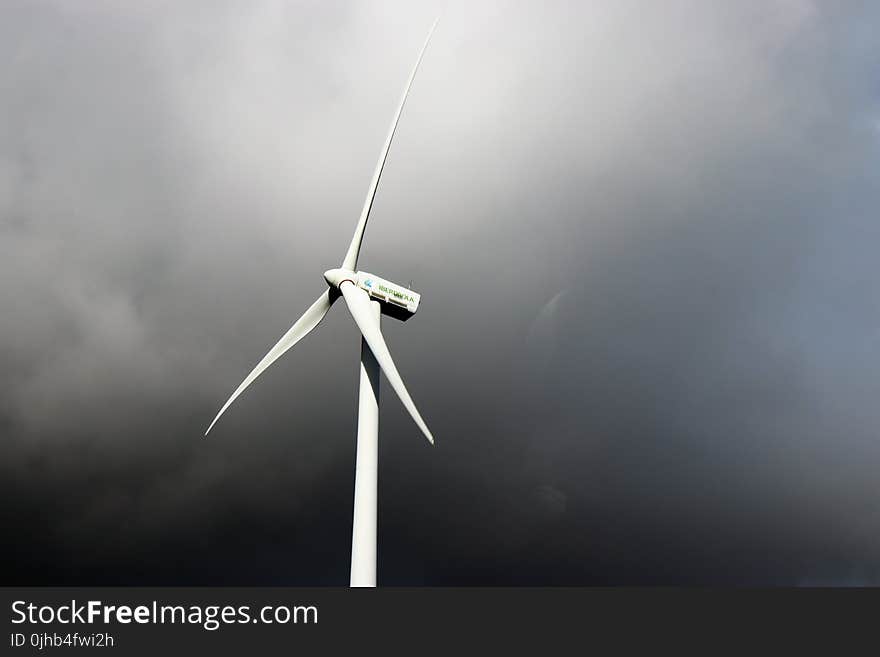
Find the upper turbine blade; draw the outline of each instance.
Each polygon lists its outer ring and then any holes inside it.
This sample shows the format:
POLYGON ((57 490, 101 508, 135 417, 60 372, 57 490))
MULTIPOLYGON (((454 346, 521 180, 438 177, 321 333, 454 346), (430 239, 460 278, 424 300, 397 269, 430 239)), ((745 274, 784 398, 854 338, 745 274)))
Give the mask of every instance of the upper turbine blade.
POLYGON ((379 182, 397 126, 411 86, 423 56, 439 19, 438 17, 434 22, 429 32, 410 76, 391 125, 390 130, 380 155, 354 235, 344 259, 341 268, 352 271, 356 270, 358 257, 366 226, 379 182))
POLYGON ((225 411, 242 392, 265 370, 282 355, 317 326, 329 310, 332 304, 338 296, 335 291, 329 289, 312 304, 279 341, 256 366, 225 403, 206 431, 206 436, 225 411))
POLYGON ((381 332, 375 321, 370 305, 370 299, 368 293, 352 284, 344 282, 340 288, 350 312, 354 320, 390 384, 401 400, 403 404, 430 443, 434 443, 433 436, 418 411, 393 361, 381 332))

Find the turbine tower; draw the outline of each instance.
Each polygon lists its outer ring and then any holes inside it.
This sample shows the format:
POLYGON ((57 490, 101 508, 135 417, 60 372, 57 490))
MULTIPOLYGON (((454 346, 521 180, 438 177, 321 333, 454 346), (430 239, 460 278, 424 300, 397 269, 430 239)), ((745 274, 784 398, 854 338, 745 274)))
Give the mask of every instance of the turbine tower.
POLYGON ((323 272, 328 287, 254 368, 225 403, 206 431, 206 436, 226 410, 260 374, 318 325, 338 298, 342 296, 362 336, 361 352, 355 484, 350 583, 352 587, 376 587, 376 561, 379 370, 383 371, 388 382, 428 441, 433 445, 434 439, 416 407, 395 365, 381 332, 380 315, 384 314, 405 321, 417 311, 421 295, 409 289, 363 271, 357 271, 357 261, 376 192, 401 114, 420 63, 437 23, 435 19, 408 80, 380 155, 355 232, 340 267, 323 272))

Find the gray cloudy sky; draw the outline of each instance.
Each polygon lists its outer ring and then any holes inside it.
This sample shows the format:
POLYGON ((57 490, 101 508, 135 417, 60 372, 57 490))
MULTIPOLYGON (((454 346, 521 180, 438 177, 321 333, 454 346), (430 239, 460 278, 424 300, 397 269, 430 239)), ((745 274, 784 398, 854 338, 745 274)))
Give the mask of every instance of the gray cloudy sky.
MULTIPOLYGON (((391 394, 382 408, 379 581, 388 584, 880 584, 880 308, 877 273, 880 142, 880 10, 870 1, 448 2, 410 98, 377 196, 360 263, 368 271, 414 286, 424 295, 418 315, 406 324, 384 320, 394 357, 438 441, 432 450, 391 394)), ((231 390, 324 287, 321 272, 341 262, 401 88, 438 6, 433 2, 11 2, 0 7, 0 510, 4 533, 3 583, 345 584, 348 577, 359 339, 341 306, 239 400, 206 441, 201 434, 231 390)))

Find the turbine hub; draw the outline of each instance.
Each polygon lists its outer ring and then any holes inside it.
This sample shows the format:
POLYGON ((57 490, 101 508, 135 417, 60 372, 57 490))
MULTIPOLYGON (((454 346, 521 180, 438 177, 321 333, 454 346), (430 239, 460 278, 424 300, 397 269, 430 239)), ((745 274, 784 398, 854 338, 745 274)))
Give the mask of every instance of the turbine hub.
POLYGON ((329 286, 338 289, 343 281, 348 280, 357 286, 357 275, 355 272, 345 269, 337 268, 325 271, 323 275, 325 280, 329 286))

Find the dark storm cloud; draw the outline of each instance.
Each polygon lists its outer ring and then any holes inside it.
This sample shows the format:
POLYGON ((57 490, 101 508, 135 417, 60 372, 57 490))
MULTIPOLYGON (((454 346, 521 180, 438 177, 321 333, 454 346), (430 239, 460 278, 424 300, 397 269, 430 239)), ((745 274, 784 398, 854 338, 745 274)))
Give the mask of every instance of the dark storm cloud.
MULTIPOLYGON (((390 394, 382 411, 380 580, 389 583, 878 583, 880 520, 877 357, 880 322, 876 279, 879 49, 871 29, 879 17, 868 3, 770 2, 481 3, 448 5, 414 87, 377 197, 360 264, 364 269, 415 286, 424 296, 418 315, 405 325, 383 322, 392 353, 439 442, 429 449, 390 394)), ((5 5, 0 30, 0 222, 0 427, 3 435, 2 518, 10 540, 5 582, 342 584, 347 580, 359 343, 344 307, 335 308, 321 328, 264 375, 205 440, 200 435, 228 393, 323 288, 320 273, 341 259, 398 94, 435 10, 433 3, 142 3, 139 8, 31 2, 5 5)))

